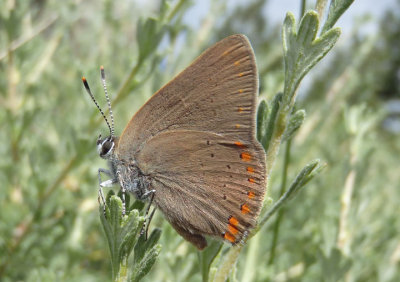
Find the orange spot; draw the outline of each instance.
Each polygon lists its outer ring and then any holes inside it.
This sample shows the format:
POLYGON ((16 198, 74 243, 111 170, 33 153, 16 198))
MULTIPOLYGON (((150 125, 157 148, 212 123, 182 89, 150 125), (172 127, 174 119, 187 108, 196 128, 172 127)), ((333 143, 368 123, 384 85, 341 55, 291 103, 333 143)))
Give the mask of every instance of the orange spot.
POLYGON ((223 56, 227 55, 229 52, 230 51, 225 51, 223 54, 223 56))
POLYGON ((245 152, 240 154, 241 159, 243 159, 245 161, 250 161, 251 159, 251 155, 249 153, 245 152))
POLYGON ((239 231, 236 227, 229 224, 228 225, 228 230, 231 234, 236 235, 239 231))
POLYGON ((243 93, 244 92, 243 89, 239 89, 239 93, 243 93))
POLYGON ((239 107, 238 110, 239 113, 243 112, 244 108, 243 110, 243 107, 239 107))
POLYGON ((245 146, 242 142, 238 141, 234 142, 235 145, 239 147, 245 147, 245 146))
POLYGON ((248 178, 248 181, 251 183, 255 183, 255 180, 252 178, 248 178))
POLYGON ((240 128, 240 124, 236 124, 235 127, 235 128, 239 129, 237 128, 240 128))
POLYGON ((247 194, 249 199, 253 199, 255 195, 252 191, 249 191, 247 194))
POLYGON ((231 216, 229 219, 229 224, 233 226, 237 226, 239 222, 235 217, 231 216))
POLYGON ((254 173, 254 168, 252 167, 247 167, 247 172, 254 173))
POLYGON ((235 238, 231 233, 227 232, 224 234, 224 239, 225 239, 231 242, 232 243, 234 243, 236 239, 235 238))
POLYGON ((239 61, 235 61, 234 64, 236 66, 237 66, 241 63, 239 61))
POLYGON ((246 214, 250 212, 250 209, 247 204, 243 204, 241 207, 241 212, 244 214, 246 214))
POLYGON ((238 76, 241 77, 243 76, 243 73, 239 73, 238 76))

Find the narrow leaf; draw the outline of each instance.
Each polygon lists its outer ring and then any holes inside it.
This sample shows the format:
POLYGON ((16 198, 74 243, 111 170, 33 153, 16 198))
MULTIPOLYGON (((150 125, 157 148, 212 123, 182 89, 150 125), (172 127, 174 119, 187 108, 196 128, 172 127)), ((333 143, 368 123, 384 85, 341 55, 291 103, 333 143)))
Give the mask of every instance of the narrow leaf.
POLYGON ((341 16, 349 7, 354 1, 355 0, 332 0, 330 4, 328 15, 327 19, 322 29, 321 34, 323 34, 334 26, 337 21, 341 16))
POLYGON ((215 240, 213 240, 205 250, 201 252, 198 252, 202 276, 202 281, 205 282, 209 280, 210 272, 210 268, 213 262, 221 250, 223 245, 223 243, 215 240))
POLYGON ((258 107, 257 118, 257 138, 260 143, 266 133, 267 124, 268 116, 268 111, 269 111, 267 102, 264 100, 262 100, 259 105, 258 107))
POLYGON ((278 113, 281 106, 282 97, 283 97, 282 93, 277 93, 279 94, 276 94, 272 103, 271 110, 269 114, 267 126, 264 137, 261 141, 265 151, 267 152, 268 150, 272 135, 275 127, 275 123, 277 116, 278 113))
POLYGON ((311 11, 307 13, 306 13, 304 17, 302 19, 300 23, 300 25, 297 37, 297 44, 301 46, 301 45, 304 46, 311 45, 314 40, 315 40, 318 30, 319 23, 318 19, 318 15, 315 11, 311 11))
POLYGON ((294 17, 291 13, 288 13, 285 20, 282 34, 283 40, 285 75, 285 80, 283 102, 284 108, 290 109, 293 105, 296 91, 302 79, 308 72, 311 68, 315 66, 317 62, 323 58, 329 50, 333 47, 340 35, 340 29, 332 29, 324 34, 320 37, 316 38, 319 23, 318 18, 318 14, 314 11, 308 11, 305 15, 300 23, 299 31, 296 35, 294 17))
POLYGON ((147 240, 145 240, 145 236, 143 235, 140 236, 134 248, 134 263, 137 264, 143 259, 147 250, 155 246, 155 245, 158 241, 161 235, 161 230, 159 229, 154 229, 151 234, 147 240))
POLYGON ((160 253, 162 247, 158 244, 146 252, 145 256, 143 258, 140 262, 140 263, 135 265, 132 271, 130 281, 135 281, 133 282, 139 281, 150 271, 160 253))
POLYGON ((282 138, 282 141, 286 141, 292 138, 295 132, 300 128, 304 121, 306 113, 305 110, 298 110, 295 114, 291 115, 291 116, 284 134, 282 138))
POLYGON ((271 217, 276 212, 285 204, 297 194, 302 187, 307 183, 316 175, 321 171, 324 166, 320 166, 320 160, 315 160, 305 166, 297 176, 289 188, 284 194, 268 211, 263 217, 260 221, 260 226, 266 223, 271 217))

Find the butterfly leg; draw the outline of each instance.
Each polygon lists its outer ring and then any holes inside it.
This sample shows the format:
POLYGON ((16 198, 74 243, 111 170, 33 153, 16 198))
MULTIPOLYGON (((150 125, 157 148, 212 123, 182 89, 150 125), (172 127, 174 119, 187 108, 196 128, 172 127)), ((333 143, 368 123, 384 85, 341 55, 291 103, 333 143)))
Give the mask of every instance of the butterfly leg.
POLYGON ((98 197, 100 203, 100 198, 103 205, 103 209, 104 215, 106 211, 105 209, 106 203, 104 195, 102 188, 105 187, 110 187, 114 184, 117 183, 117 179, 116 178, 112 178, 105 181, 102 181, 101 177, 101 173, 103 173, 111 177, 113 177, 113 174, 109 170, 101 168, 99 168, 98 173, 99 184, 98 197))
POLYGON ((150 191, 148 192, 153 194, 152 195, 148 206, 145 215, 145 221, 142 227, 140 234, 141 235, 145 234, 145 240, 147 240, 148 236, 148 231, 151 220, 156 210, 156 207, 154 207, 152 212, 151 213, 149 217, 148 216, 151 206, 152 203, 154 198, 154 192, 150 192, 150 191))
POLYGON ((141 197, 141 199, 145 199, 149 197, 150 196, 152 196, 150 201, 150 205, 151 204, 154 197, 155 190, 149 190, 151 191, 146 191, 141 197))
POLYGON ((126 189, 124 184, 121 180, 121 172, 118 170, 116 171, 117 179, 116 181, 120 180, 121 193, 122 203, 122 215, 125 216, 126 212, 126 198, 125 200, 126 189))
POLYGON ((147 240, 148 236, 148 232, 151 220, 152 220, 152 216, 153 217, 156 210, 156 207, 154 207, 148 219, 145 230, 145 240, 147 240))

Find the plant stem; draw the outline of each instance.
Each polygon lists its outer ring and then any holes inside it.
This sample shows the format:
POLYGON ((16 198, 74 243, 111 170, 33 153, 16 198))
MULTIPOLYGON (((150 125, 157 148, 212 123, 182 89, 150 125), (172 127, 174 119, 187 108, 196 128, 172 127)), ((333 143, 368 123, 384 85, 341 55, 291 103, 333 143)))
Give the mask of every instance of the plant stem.
POLYGON ((176 14, 180 9, 185 2, 187 2, 187 0, 180 0, 175 6, 171 12, 167 17, 167 22, 169 22, 173 19, 176 14))
POLYGON ((236 263, 239 255, 244 245, 243 244, 239 244, 230 248, 229 252, 227 254, 224 259, 215 276, 213 281, 216 282, 225 282, 227 279, 230 272, 236 263))
POLYGON ((299 19, 301 19, 304 15, 306 7, 306 0, 301 0, 300 13, 299 19))
MULTIPOLYGON (((285 191, 287 183, 287 175, 290 159, 291 139, 290 139, 286 142, 285 146, 285 150, 284 161, 282 172, 282 179, 279 198, 280 196, 281 198, 285 191)), ((279 230, 280 224, 284 214, 285 210, 282 208, 278 213, 278 215, 273 228, 273 237, 271 245, 270 257, 268 262, 269 264, 273 264, 278 237, 279 230)))
POLYGON ((255 234, 249 242, 247 251, 246 256, 246 260, 244 270, 241 281, 244 282, 250 282, 255 280, 256 274, 254 271, 254 267, 258 262, 258 252, 261 248, 260 243, 260 236, 255 236, 259 233, 255 233, 255 234))
POLYGON ((348 219, 349 217, 351 206, 351 201, 355 184, 356 177, 355 162, 356 157, 353 155, 350 163, 352 167, 346 178, 344 188, 341 197, 341 208, 339 226, 337 241, 337 246, 344 254, 348 255, 350 251, 351 236, 350 235, 348 219))

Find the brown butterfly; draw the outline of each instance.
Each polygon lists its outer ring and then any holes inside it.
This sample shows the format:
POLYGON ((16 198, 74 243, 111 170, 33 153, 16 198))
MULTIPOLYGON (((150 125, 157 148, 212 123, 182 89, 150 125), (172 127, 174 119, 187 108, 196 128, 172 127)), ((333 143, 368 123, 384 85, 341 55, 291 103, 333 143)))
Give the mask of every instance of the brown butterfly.
MULTIPOLYGON (((127 191, 133 194, 140 200, 151 199, 151 203, 161 210, 168 221, 180 235, 201 250, 207 246, 205 235, 221 238, 233 244, 240 242, 255 225, 262 206, 266 187, 265 153, 262 146, 256 139, 256 115, 258 88, 258 78, 254 54, 248 39, 243 35, 232 35, 215 44, 198 57, 194 62, 155 94, 150 99, 131 119, 120 137, 114 136, 114 125, 110 126, 104 114, 96 103, 110 129, 110 136, 98 139, 97 144, 99 155, 110 162, 110 170, 99 169, 100 186, 106 187, 118 182, 123 192, 127 191), (108 174, 112 178, 101 182, 100 173, 108 174)), ((85 78, 83 78, 86 89, 94 100, 85 78)), ((102 79, 105 90, 104 70, 102 68, 102 79)), ((100 188, 100 195, 104 198, 100 188)))

